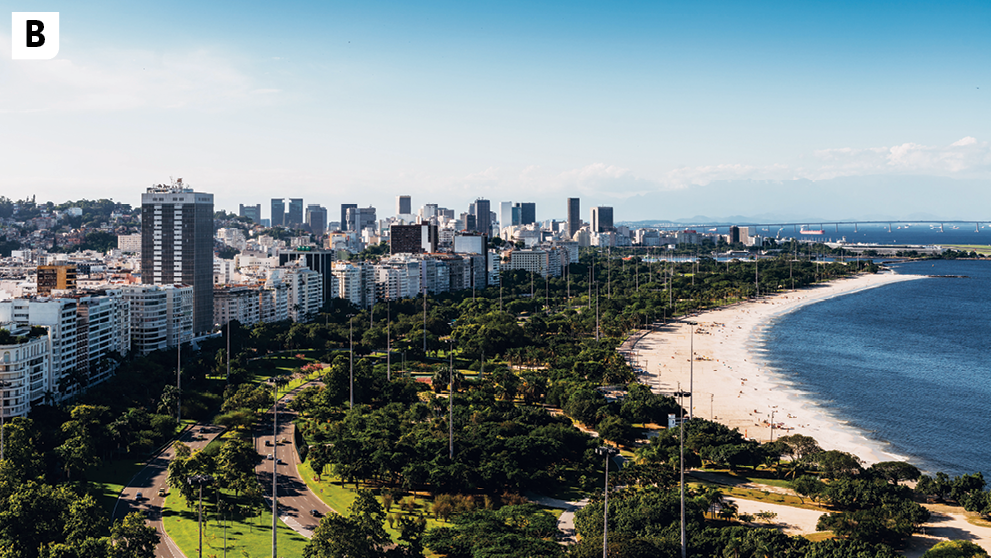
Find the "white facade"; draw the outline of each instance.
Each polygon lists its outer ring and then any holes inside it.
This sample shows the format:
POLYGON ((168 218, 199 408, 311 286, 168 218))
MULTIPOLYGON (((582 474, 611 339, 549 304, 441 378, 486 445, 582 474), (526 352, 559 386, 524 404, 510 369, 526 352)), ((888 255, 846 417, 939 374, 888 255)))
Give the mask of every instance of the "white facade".
POLYGON ((156 350, 165 350, 168 345, 168 327, 167 296, 165 291, 161 287, 153 285, 130 285, 120 289, 130 309, 131 327, 131 348, 141 355, 145 355, 156 350))
POLYGON ((135 234, 123 235, 118 235, 118 248, 121 252, 128 253, 141 253, 141 233, 133 233, 135 234))
POLYGON ((341 298, 347 300, 358 308, 362 306, 363 293, 362 274, 361 264, 357 265, 343 262, 336 262, 332 264, 332 278, 333 291, 336 298, 341 298))
POLYGON ((26 416, 30 410, 32 401, 43 401, 46 383, 45 379, 50 376, 51 354, 51 341, 47 333, 31 335, 29 326, 21 324, 0 321, 0 330, 5 330, 14 336, 27 336, 29 340, 23 343, 0 344, 0 382, 4 383, 0 390, 0 412, 5 420, 15 417, 26 416))
POLYGON ((288 317, 296 322, 306 322, 319 311, 323 304, 323 278, 320 274, 305 267, 291 265, 278 267, 271 270, 269 281, 273 285, 281 284, 286 286, 286 302, 288 310, 288 317))
POLYGON ((77 366, 78 327, 77 322, 77 300, 69 298, 56 299, 42 298, 16 299, 9 301, 0 302, 0 322, 15 322, 22 325, 32 325, 47 326, 50 332, 51 346, 51 370, 42 387, 42 392, 50 391, 60 399, 75 392, 71 389, 65 392, 61 390, 60 382, 64 377, 68 378, 75 370, 77 366))
POLYGON ((237 286, 214 290, 214 322, 223 326, 233 319, 244 325, 251 325, 261 321, 261 300, 264 295, 261 288, 245 286, 237 286))
POLYGON ((104 381, 111 376, 118 363, 110 358, 112 352, 122 357, 128 354, 131 346, 130 331, 130 309, 122 291, 112 290, 101 296, 85 296, 78 299, 77 317, 78 331, 77 360, 87 373, 89 385, 104 381))
POLYGON ((510 258, 506 268, 513 270, 522 270, 541 275, 542 277, 546 277, 549 272, 549 253, 543 250, 515 250, 510 253, 510 258))
POLYGON ((166 293, 167 332, 168 346, 175 347, 179 342, 186 343, 192 341, 193 337, 193 287, 188 285, 167 285, 162 287, 166 293))

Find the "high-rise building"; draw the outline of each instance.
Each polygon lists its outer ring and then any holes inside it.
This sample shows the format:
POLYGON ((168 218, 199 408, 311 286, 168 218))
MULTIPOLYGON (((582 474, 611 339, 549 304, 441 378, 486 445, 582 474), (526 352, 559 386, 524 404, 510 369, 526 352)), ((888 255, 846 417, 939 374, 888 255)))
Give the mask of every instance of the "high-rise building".
POLYGON ((322 235, 326 233, 327 225, 327 210, 318 204, 308 204, 306 212, 306 223, 312 233, 318 235, 322 235))
POLYGON ((285 224, 285 204, 284 199, 271 199, 271 212, 270 219, 272 227, 281 226, 285 224))
POLYGON ((580 198, 567 198, 567 235, 569 239, 573 238, 575 234, 581 226, 580 213, 580 198))
POLYGON ((348 223, 349 231, 359 232, 368 227, 374 227, 376 223, 376 209, 371 206, 367 208, 348 208, 346 215, 346 220, 348 223))
POLYGON ((239 217, 249 217, 256 225, 261 223, 261 204, 251 205, 247 205, 239 204, 239 217))
POLYGON ((354 223, 348 220, 348 213, 347 213, 349 209, 357 209, 357 204, 341 204, 341 231, 354 231, 354 223))
POLYGON ((411 196, 407 195, 401 195, 397 197, 397 215, 409 215, 412 213, 411 196))
POLYGON ((499 225, 501 229, 518 224, 514 222, 513 215, 514 203, 509 201, 500 202, 499 225))
POLYGON ((536 223, 536 204, 533 202, 516 203, 516 207, 519 208, 520 216, 520 225, 526 225, 536 223))
POLYGON ((471 206, 470 213, 475 216, 475 225, 474 230, 488 236, 490 234, 491 224, 490 204, 489 200, 478 198, 471 206))
POLYGON ((598 206, 591 209, 591 227, 592 231, 598 233, 614 231, 613 216, 613 207, 598 206))
POLYGON ((299 198, 290 198, 289 203, 288 210, 286 214, 286 220, 285 224, 288 226, 301 226, 304 222, 304 208, 303 199, 299 198))
POLYGON ((148 284, 165 285, 184 284, 193 288, 193 334, 202 334, 211 331, 213 324, 213 221, 214 207, 212 194, 195 192, 179 180, 172 184, 151 186, 142 197, 142 251, 141 262, 142 282, 148 284))
POLYGON ((407 253, 437 253, 438 237, 437 225, 425 221, 420 224, 412 225, 391 225, 390 230, 390 254, 407 253))

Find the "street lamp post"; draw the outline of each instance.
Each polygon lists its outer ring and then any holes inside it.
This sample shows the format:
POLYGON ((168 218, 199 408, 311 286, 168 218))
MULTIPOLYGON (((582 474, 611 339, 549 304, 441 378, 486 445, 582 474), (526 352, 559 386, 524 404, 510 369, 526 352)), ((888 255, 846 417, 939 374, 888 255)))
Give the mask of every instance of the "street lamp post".
POLYGON ((4 458, 4 417, 5 419, 4 399, 3 388, 12 387, 13 383, 11 382, 0 380, 0 462, 2 462, 4 458))
POLYGON ((277 483, 278 441, 277 434, 278 412, 278 382, 274 381, 273 431, 273 448, 272 471, 272 523, 271 558, 277 558, 277 519, 278 515, 277 492, 277 483))
POLYGON ((348 314, 349 322, 349 408, 353 408, 354 399, 353 382, 353 320, 354 314, 348 314))
POLYGON ((387 320, 386 324, 387 336, 387 381, 391 381, 391 347, 390 324, 390 301, 391 297, 387 299, 387 320))
POLYGON ((605 456, 605 472, 604 495, 604 523, 603 546, 603 558, 607 558, 608 546, 608 491, 609 493, 608 476, 609 464, 610 458, 619 452, 616 448, 609 446, 596 447, 596 453, 605 456))
POLYGON ((199 558, 202 558, 202 534, 203 536, 202 521, 203 512, 202 503, 202 489, 204 484, 208 484, 213 482, 213 476, 198 474, 188 478, 188 482, 191 484, 197 484, 199 489, 198 504, 198 525, 199 537, 198 554, 199 558))
POLYGON ((449 459, 453 460, 453 330, 452 333, 449 337, 449 459))

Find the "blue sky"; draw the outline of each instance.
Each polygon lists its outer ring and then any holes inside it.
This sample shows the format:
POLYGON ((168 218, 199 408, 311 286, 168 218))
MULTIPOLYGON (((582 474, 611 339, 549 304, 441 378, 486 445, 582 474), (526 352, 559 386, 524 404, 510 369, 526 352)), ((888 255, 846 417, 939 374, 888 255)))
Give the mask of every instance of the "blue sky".
MULTIPOLYGON (((108 197, 136 204, 143 187, 180 176, 198 189, 216 194, 218 208, 236 209, 238 202, 267 204, 271 196, 303 197, 307 203, 373 205, 391 215, 396 194, 412 194, 415 207, 431 201, 463 212, 474 198, 538 202, 538 218, 563 217, 565 196, 582 196, 584 209, 595 204, 621 204, 632 196, 703 187, 714 182, 739 183, 753 195, 762 182, 886 175, 933 176, 935 193, 981 199, 944 218, 990 217, 990 11, 989 2, 891 3, 833 2, 677 3, 640 2, 362 3, 259 2, 81 3, 26 0, 0 3, 5 11, 60 11, 61 53, 52 61, 10 61, 10 27, 0 25, 0 193, 14 198, 27 191, 47 200, 108 197)), ((616 219, 677 218, 662 207, 644 207, 616 219)), ((802 201, 775 194, 767 203, 784 215, 802 201)), ((924 198, 902 208, 906 213, 929 209, 924 198)))

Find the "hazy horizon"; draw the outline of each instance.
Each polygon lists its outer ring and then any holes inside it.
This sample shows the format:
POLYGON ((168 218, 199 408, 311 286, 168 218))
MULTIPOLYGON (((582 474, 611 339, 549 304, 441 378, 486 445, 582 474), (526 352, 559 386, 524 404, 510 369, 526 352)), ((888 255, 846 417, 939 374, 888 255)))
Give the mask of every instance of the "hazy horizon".
MULTIPOLYGON (((818 5, 781 2, 756 6, 722 2, 670 5, 642 2, 620 4, 507 2, 483 7, 458 3, 177 3, 135 6, 118 0, 88 4, 52 1, 43 9, 60 12, 61 48, 55 60, 10 60, 10 28, 0 27, 1 193, 13 199, 30 192, 45 200, 111 198, 137 206, 144 188, 180 176, 196 190, 215 193, 216 207, 236 211, 239 203, 261 205, 266 219, 271 197, 293 197, 328 207, 331 220, 341 202, 378 207, 382 216, 393 215, 396 195, 410 194, 415 208, 431 202, 463 212, 474 199, 536 202, 538 219, 564 218, 566 197, 581 197, 583 220, 595 204, 617 207, 616 220, 677 219, 699 215, 818 214, 837 219, 877 213, 905 219, 924 212, 945 220, 990 218, 992 84, 988 3, 969 2, 898 5, 846 2, 818 5), (837 188, 840 203, 817 190, 837 188)), ((42 9, 22 1, 11 3, 12 10, 42 9)))

